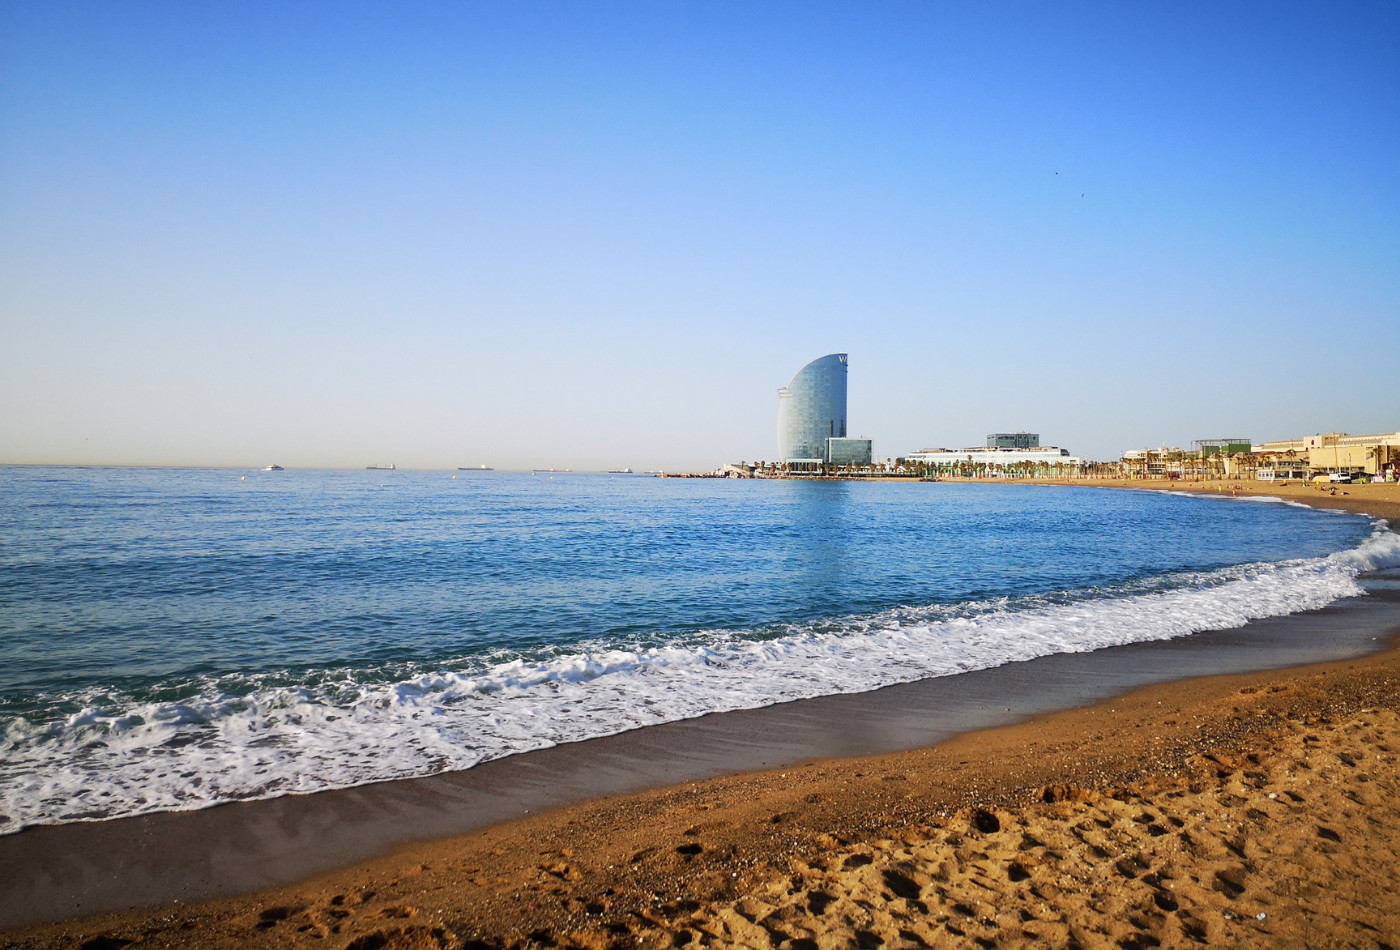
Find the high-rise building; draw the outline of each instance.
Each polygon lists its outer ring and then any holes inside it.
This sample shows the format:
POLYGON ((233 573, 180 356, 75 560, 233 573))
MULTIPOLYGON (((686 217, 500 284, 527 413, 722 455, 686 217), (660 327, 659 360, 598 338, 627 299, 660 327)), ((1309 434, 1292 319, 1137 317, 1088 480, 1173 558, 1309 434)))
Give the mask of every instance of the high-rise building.
POLYGON ((848 439, 846 415, 848 356, 843 353, 828 355, 812 361, 795 374, 787 386, 779 390, 779 407, 777 421, 779 460, 786 465, 845 464, 869 464, 871 456, 869 440, 848 439))

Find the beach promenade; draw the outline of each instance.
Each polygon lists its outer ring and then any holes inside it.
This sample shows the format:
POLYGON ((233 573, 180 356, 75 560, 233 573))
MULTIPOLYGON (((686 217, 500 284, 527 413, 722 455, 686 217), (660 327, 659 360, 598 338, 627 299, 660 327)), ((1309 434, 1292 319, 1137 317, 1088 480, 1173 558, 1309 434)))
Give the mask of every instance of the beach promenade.
MULTIPOLYGON (((447 836, 425 833, 380 855, 270 889, 15 927, 0 932, 0 947, 615 947, 1192 946, 1388 946, 1400 935, 1400 899, 1391 884, 1400 866, 1400 624, 1400 574, 1393 569, 1369 581, 1372 598, 1168 644, 1143 644, 987 671, 954 707, 971 722, 1009 722, 859 758, 812 755, 764 769, 765 757, 781 745, 764 737, 844 719, 855 748, 860 717, 943 708, 923 684, 820 700, 641 730, 669 742, 692 742, 702 728, 741 772, 583 800, 447 836), (1262 637, 1286 663, 1305 663, 1314 641, 1348 658, 1264 671, 1249 643, 1262 637), (1012 709, 1035 680, 1049 682, 1060 703, 1012 709)), ((1400 486, 1348 486, 1333 496, 1305 486, 1134 484, 1125 487, 1279 496, 1400 520, 1400 486)), ((522 756, 523 768, 608 769, 616 760, 596 757, 597 743, 522 756)), ((160 837, 156 815, 129 860, 143 866, 178 860, 199 845, 160 837)), ((305 798, 305 810, 351 818, 351 792, 305 798)), ((247 841, 250 859, 292 863, 285 853, 247 841)), ((200 814, 269 813, 274 803, 252 803, 200 814)), ((91 825, 66 833, 65 840, 106 841, 91 825)), ((13 861, 26 834, 0 840, 0 854, 13 861)), ((191 872, 217 879, 232 853, 191 872)), ((132 879, 131 902, 146 901, 132 879)), ((68 864, 73 880, 91 870, 68 864)))

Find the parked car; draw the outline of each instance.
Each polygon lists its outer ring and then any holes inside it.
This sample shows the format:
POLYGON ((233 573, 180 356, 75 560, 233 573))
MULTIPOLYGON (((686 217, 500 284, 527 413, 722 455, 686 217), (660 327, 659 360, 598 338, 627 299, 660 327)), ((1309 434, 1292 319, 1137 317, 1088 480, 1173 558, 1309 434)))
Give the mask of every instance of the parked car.
POLYGON ((1352 482, 1352 475, 1348 472, 1335 472, 1329 474, 1329 481, 1333 483, 1346 483, 1348 484, 1352 482))

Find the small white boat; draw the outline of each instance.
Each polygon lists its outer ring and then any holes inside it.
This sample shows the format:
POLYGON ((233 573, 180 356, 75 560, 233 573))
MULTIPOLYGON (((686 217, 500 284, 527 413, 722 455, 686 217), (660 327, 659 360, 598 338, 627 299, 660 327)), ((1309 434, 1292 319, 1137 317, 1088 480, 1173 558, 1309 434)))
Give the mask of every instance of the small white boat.
POLYGON ((263 471, 282 471, 284 470, 282 466, 274 464, 271 464, 263 469, 263 471))

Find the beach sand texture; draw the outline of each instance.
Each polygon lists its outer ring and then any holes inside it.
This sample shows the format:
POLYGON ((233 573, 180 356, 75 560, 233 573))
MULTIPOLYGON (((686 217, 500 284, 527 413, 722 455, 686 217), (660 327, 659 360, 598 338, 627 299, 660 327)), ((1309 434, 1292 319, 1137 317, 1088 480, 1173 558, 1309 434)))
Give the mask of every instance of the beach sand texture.
POLYGON ((1011 945, 1145 947, 1199 944, 1301 946, 1384 945, 1400 931, 1400 902, 1390 890, 1400 833, 1393 805, 1397 787, 1394 753, 1400 736, 1400 718, 1393 709, 1369 709, 1337 722, 1326 717, 1290 719, 1262 754, 1242 747, 1197 756, 1182 772, 1108 788, 1045 787, 1041 803, 1018 807, 965 809, 943 822, 794 863, 790 874, 739 900, 712 903, 659 921, 659 931, 675 933, 674 943, 729 947, 1011 945))
POLYGON ((458 838, 415 846, 383 859, 271 893, 30 929, 0 941, 8 947, 638 947, 1074 946, 1117 947, 1215 945, 1384 947, 1400 932, 1400 897, 1392 887, 1400 841, 1399 651, 1339 664, 1155 686, 1102 705, 957 739, 936 748, 741 776, 576 806, 458 838))
MULTIPOLYGON (((1400 865, 1400 650, 1337 663, 1153 685, 1103 703, 956 738, 931 749, 809 763, 577 804, 452 838, 411 845, 381 858, 261 894, 111 914, 14 930, 0 936, 0 947, 291 947, 376 948, 591 947, 1246 946, 1400 946, 1400 898, 1392 884, 1400 865)), ((1390 516, 1376 497, 1365 509, 1390 516)))

